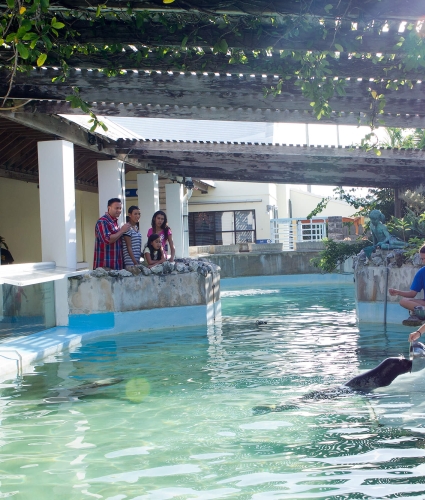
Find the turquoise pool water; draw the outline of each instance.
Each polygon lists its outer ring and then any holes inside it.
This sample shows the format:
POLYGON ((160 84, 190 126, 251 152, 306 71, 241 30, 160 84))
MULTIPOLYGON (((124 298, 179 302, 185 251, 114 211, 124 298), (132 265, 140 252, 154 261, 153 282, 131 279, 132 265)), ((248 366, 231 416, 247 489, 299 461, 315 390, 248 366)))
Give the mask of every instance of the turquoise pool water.
POLYGON ((196 328, 99 338, 71 352, 45 361, 19 384, 12 381, 0 387, 0 498, 37 499, 76 499, 93 498, 113 500, 218 499, 312 499, 425 498, 425 372, 417 359, 413 373, 400 376, 392 385, 368 395, 355 394, 327 400, 302 402, 296 410, 254 416, 253 406, 290 401, 312 390, 335 386, 374 366, 388 356, 408 353, 407 335, 410 330, 403 327, 362 326, 360 332, 355 320, 353 287, 268 287, 223 292, 223 323, 212 328, 196 328), (96 386, 95 381, 112 378, 113 385, 96 386), (267 325, 256 327, 255 320, 267 321, 267 325))

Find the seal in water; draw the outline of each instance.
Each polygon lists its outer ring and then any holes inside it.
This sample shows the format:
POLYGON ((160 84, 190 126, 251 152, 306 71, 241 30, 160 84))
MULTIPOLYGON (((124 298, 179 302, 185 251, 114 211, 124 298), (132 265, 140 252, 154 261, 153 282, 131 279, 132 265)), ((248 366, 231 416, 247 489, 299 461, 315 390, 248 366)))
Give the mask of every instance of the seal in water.
POLYGON ((373 369, 355 377, 346 383, 344 385, 356 391, 369 391, 379 387, 384 387, 389 385, 400 375, 412 371, 412 361, 401 357, 392 357, 386 359, 373 369))
POLYGON ((85 383, 70 389, 63 389, 57 392, 63 392, 63 395, 44 398, 43 402, 50 403, 61 403, 71 401, 78 401, 80 397, 95 395, 97 394, 100 388, 107 387, 118 384, 124 380, 123 378, 106 378, 108 379, 97 380, 93 382, 85 383))
POLYGON ((392 357, 386 359, 376 367, 364 373, 353 378, 341 386, 331 389, 323 391, 314 391, 305 395, 298 400, 281 405, 267 405, 257 406, 253 408, 254 414, 260 414, 272 412, 277 412, 299 408, 299 402, 310 400, 318 400, 329 399, 345 395, 350 394, 354 391, 368 392, 379 387, 384 387, 389 385, 400 375, 412 371, 412 361, 401 357, 392 357))

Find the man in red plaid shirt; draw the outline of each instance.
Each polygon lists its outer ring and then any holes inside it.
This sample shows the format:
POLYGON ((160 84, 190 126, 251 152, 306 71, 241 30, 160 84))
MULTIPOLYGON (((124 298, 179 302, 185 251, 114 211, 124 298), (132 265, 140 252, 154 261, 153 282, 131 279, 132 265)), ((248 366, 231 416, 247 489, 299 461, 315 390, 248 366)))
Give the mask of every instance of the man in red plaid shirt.
POLYGON ((108 201, 108 210, 104 216, 100 217, 95 226, 95 239, 94 260, 93 269, 100 267, 119 270, 123 269, 122 240, 122 235, 130 229, 131 225, 126 222, 120 229, 118 225, 118 219, 122 211, 122 206, 120 198, 113 198, 108 201))

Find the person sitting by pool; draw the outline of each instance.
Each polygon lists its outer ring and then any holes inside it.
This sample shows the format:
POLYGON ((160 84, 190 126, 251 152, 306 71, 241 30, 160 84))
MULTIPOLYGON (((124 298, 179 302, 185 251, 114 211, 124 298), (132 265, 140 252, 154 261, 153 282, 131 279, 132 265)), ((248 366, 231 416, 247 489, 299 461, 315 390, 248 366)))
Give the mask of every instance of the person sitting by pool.
POLYGON ((149 236, 147 243, 144 248, 144 264, 146 267, 151 268, 168 260, 166 258, 164 255, 161 242, 160 235, 154 233, 149 236))
POLYGON ((140 265, 140 260, 142 249, 142 237, 139 231, 138 223, 141 215, 139 207, 135 206, 130 206, 128 210, 128 221, 131 226, 130 228, 123 236, 124 241, 123 245, 123 249, 124 267, 140 265))
POLYGON ((170 262, 174 262, 175 253, 175 249, 172 237, 172 232, 170 227, 168 226, 166 214, 162 210, 155 212, 152 218, 152 227, 148 230, 147 237, 149 238, 152 234, 156 234, 160 237, 164 255, 166 259, 168 258, 167 251, 169 245, 170 255, 170 262))
MULTIPOLYGON (((422 324, 422 320, 414 314, 414 308, 417 306, 425 306, 425 298, 415 298, 417 294, 423 290, 425 291, 425 267, 421 267, 415 275, 409 291, 404 291, 392 288, 388 289, 391 296, 401 296, 400 305, 409 310, 410 314, 409 318, 403 321, 402 323, 407 326, 417 326, 422 324)), ((425 244, 419 249, 419 254, 423 264, 425 264, 425 244)))

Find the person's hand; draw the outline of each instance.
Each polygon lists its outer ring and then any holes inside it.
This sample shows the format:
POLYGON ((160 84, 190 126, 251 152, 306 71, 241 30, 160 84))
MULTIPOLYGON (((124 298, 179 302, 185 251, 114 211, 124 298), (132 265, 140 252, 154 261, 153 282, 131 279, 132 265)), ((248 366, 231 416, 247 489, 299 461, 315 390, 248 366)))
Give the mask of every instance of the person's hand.
POLYGON ((397 290, 393 288, 391 288, 388 290, 390 295, 393 296, 394 296, 398 295, 397 290))
POLYGON ((408 341, 411 342, 413 342, 419 338, 420 338, 421 334, 421 332, 419 332, 418 330, 413 332, 409 335, 408 341))
POLYGON ((128 231, 131 227, 131 224, 129 223, 124 223, 122 227, 121 226, 121 231, 124 233, 128 231))

